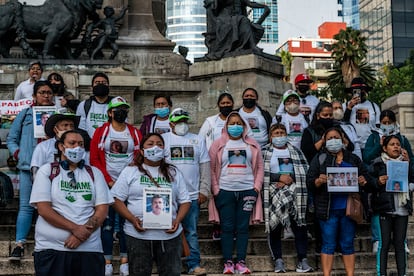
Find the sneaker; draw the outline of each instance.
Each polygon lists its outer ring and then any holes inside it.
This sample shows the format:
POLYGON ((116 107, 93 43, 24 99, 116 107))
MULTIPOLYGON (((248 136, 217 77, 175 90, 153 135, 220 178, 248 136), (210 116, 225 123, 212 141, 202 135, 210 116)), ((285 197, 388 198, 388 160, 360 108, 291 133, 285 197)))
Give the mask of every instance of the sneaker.
POLYGON ((113 265, 111 264, 106 264, 105 267, 105 276, 112 276, 113 274, 113 265))
POLYGON ((313 271, 313 269, 308 263, 307 258, 303 258, 305 259, 302 259, 302 261, 300 261, 296 267, 296 272, 303 273, 309 272, 313 271))
POLYGON ((410 255, 408 254, 410 254, 410 250, 408 246, 407 242, 405 242, 405 250, 406 254, 410 255))
POLYGON ((243 260, 239 261, 235 266, 235 269, 236 273, 241 274, 249 274, 251 273, 250 269, 246 266, 245 261, 241 261, 243 260))
POLYGON ((128 263, 124 263, 120 265, 119 274, 121 276, 128 276, 129 274, 129 268, 128 263))
POLYGON ((232 261, 227 261, 224 265, 223 275, 224 274, 234 274, 235 270, 234 272, 234 266, 232 261))
POLYGON ((372 252, 373 254, 377 254, 379 245, 379 241, 375 241, 372 245, 372 252))
POLYGON ((219 230, 213 230, 212 239, 216 241, 219 240, 221 240, 221 231, 219 230))
POLYGON ((275 268, 274 272, 279 273, 284 273, 286 272, 284 264, 284 261, 280 258, 275 261, 275 268))
POLYGON ((20 246, 16 246, 13 250, 9 258, 9 260, 14 261, 20 261, 22 257, 23 259, 24 253, 24 248, 20 246))
POLYGON ((191 275, 205 275, 207 274, 206 269, 198 266, 199 267, 196 267, 192 269, 189 270, 188 274, 191 275))
POLYGON ((292 227, 285 227, 284 230, 284 236, 283 234, 284 239, 292 239, 294 238, 294 234, 291 228, 292 227))

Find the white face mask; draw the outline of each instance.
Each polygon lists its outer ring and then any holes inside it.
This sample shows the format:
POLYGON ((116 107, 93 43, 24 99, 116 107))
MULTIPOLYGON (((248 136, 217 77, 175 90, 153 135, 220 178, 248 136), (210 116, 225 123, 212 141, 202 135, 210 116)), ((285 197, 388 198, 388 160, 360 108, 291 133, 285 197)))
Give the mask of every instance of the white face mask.
POLYGON ((154 146, 154 147, 146 149, 144 149, 144 157, 149 160, 155 162, 157 162, 163 159, 164 157, 164 149, 161 148, 157 146, 154 146))
POLYGON ((336 108, 333 112, 333 117, 335 120, 339 120, 338 121, 343 119, 344 115, 344 111, 342 109, 338 108, 337 110, 336 108))
POLYGON ((181 136, 183 136, 187 134, 189 130, 189 127, 187 123, 183 122, 176 124, 174 128, 175 134, 181 136))
POLYGON ((291 104, 285 106, 286 111, 291 114, 295 114, 299 112, 299 105, 295 103, 291 103, 291 104))
POLYGON ((71 148, 65 148, 64 154, 68 160, 74 163, 78 163, 84 158, 85 154, 85 149, 81 147, 77 146, 79 147, 71 148))
POLYGON ((326 142, 325 146, 327 150, 333 153, 338 153, 342 148, 343 150, 343 144, 342 139, 331 139, 327 141, 326 142))

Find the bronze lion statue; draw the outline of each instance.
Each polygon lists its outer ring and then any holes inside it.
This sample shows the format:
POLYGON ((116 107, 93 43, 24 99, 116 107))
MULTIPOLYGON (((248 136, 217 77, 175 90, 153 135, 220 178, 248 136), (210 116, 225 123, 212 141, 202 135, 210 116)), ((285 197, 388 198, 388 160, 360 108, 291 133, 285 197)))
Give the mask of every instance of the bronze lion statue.
POLYGON ((31 47, 29 40, 43 40, 43 47, 41 55, 44 59, 52 57, 53 49, 57 46, 62 56, 59 58, 72 58, 70 45, 70 41, 78 37, 88 17, 97 17, 96 9, 101 9, 103 0, 47 0, 43 5, 35 6, 22 4, 15 0, 11 0, 5 4, 0 6, 0 55, 6 58, 10 56, 10 49, 14 44, 17 41, 27 57, 37 57, 38 53, 31 47))

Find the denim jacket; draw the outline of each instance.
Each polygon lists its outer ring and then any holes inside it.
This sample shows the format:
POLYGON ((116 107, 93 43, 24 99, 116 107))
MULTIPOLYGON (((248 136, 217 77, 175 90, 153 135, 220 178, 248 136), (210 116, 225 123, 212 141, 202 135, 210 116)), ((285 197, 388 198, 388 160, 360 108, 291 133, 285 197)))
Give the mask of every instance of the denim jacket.
POLYGON ((32 156, 34 149, 38 142, 36 138, 34 138, 33 119, 33 108, 26 108, 21 111, 17 116, 13 122, 11 128, 7 137, 7 146, 9 150, 12 155, 19 149, 18 157, 18 161, 17 168, 21 170, 30 170, 30 167, 32 156))

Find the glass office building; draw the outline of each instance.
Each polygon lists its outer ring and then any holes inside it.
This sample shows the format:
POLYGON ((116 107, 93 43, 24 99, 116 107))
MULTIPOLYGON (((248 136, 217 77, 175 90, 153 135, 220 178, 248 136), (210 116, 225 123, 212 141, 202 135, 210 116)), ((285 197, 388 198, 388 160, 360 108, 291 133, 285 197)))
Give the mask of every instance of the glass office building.
POLYGON ((338 16, 342 15, 343 19, 343 22, 347 23, 347 26, 351 27, 354 29, 358 29, 360 28, 359 23, 359 5, 358 0, 338 0, 338 4, 341 5, 342 10, 338 10, 338 16))
POLYGON ((187 58, 192 61, 195 58, 204 56, 207 51, 207 49, 204 43, 204 37, 202 33, 206 32, 206 9, 205 11, 203 0, 167 0, 166 2, 167 38, 176 43, 176 50, 179 45, 187 47, 189 50, 187 58))

